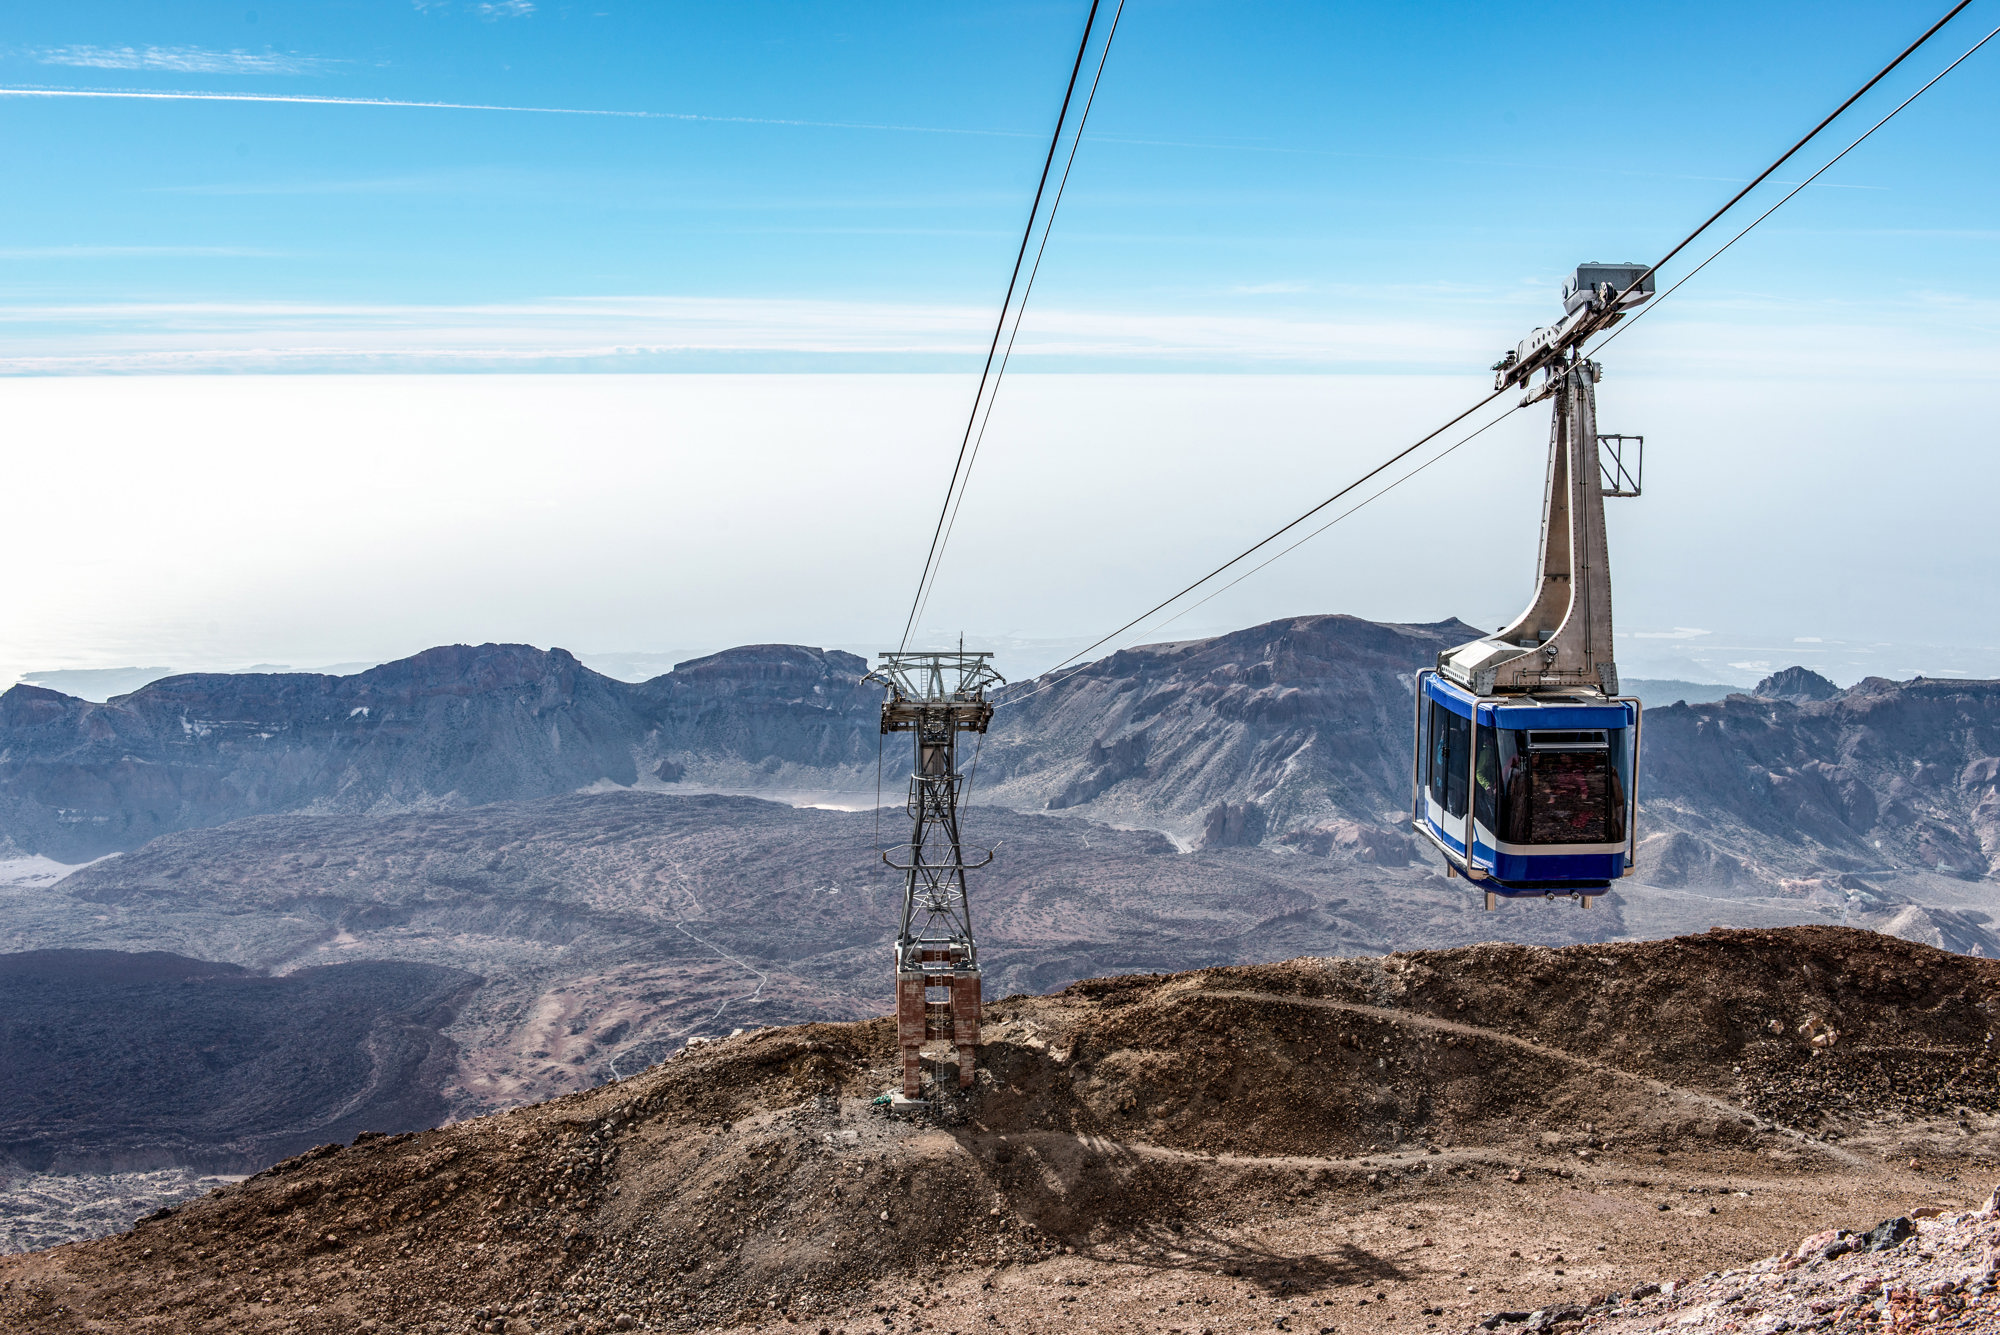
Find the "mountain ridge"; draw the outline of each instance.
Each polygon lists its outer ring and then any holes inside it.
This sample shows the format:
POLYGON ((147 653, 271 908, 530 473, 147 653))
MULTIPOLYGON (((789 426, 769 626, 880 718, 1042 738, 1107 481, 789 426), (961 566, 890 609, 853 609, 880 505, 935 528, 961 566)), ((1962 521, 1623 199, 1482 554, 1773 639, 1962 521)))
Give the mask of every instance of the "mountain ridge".
MULTIPOLYGON (((890 803, 900 794, 904 757, 882 739, 865 661, 844 651, 775 644, 745 646, 685 662, 649 681, 628 684, 593 672, 564 650, 495 644, 443 646, 356 674, 184 674, 97 705, 28 685, 0 694, 0 849, 74 862, 135 848, 161 834, 278 812, 390 812, 534 799, 601 787, 750 794, 855 807, 874 804, 878 766, 890 803)), ((1391 867, 1421 855, 1405 831, 1414 677, 1441 649, 1477 633, 1463 622, 1385 623, 1327 614, 1288 618, 1214 637, 1141 646, 995 692, 996 720, 965 762, 974 800, 1168 833, 1183 847, 1354 848, 1391 867)), ((1843 691, 1803 669, 1786 669, 1749 694, 1646 711, 1640 779, 1642 873, 1669 885, 1822 883, 1865 894, 1884 876, 1925 875, 1977 881, 2000 873, 2000 682, 1868 679, 1843 691)))

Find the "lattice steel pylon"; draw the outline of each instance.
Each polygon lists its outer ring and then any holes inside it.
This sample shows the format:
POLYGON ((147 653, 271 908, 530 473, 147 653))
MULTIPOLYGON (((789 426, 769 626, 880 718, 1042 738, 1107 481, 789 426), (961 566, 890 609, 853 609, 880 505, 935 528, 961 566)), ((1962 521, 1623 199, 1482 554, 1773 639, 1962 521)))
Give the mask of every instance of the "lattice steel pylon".
POLYGON ((878 666, 866 679, 887 687, 881 710, 881 732, 913 732, 915 752, 907 808, 914 824, 903 862, 883 851, 883 861, 906 874, 901 927, 895 944, 896 1010, 904 1099, 921 1099, 921 1047, 932 1038, 950 1039, 956 1049, 960 1088, 972 1084, 981 1008, 981 978, 964 873, 992 861, 992 851, 981 849, 979 861, 967 862, 959 828, 962 779, 957 766, 957 743, 960 733, 985 733, 993 711, 985 690, 1004 681, 988 663, 991 653, 958 651, 881 653, 878 666))

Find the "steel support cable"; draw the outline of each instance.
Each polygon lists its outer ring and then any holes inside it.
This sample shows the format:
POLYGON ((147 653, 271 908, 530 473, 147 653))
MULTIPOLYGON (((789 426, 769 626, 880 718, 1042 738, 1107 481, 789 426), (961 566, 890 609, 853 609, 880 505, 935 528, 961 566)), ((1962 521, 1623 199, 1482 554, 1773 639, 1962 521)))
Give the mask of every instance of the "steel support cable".
POLYGON ((1669 262, 1843 113, 1968 6, 1971 0, 1960 0, 1957 4, 1778 158, 1741 189, 1704 222, 1621 292, 1612 304, 1613 308, 1649 277, 1669 262))
POLYGON ((1092 1, 1041 173, 1000 313, 991 340, 945 498, 936 526, 899 648, 906 650, 924 588, 928 583, 946 521, 971 440, 974 425, 1012 301, 1053 161, 1062 139, 1063 128, 1091 36, 1100 0, 1092 1))
POLYGON ((1281 527, 1139 615, 1082 649, 1070 655, 1046 672, 1054 672, 1097 649, 1218 576, 1372 479, 1509 391, 1504 388, 1494 391, 1281 527))
POLYGON ((1154 628, 1156 632, 1170 625, 1284 557, 1444 459, 1525 407, 1526 403, 1517 403, 1437 454, 1389 483, 1224 585, 1184 608, 1154 628))
MULTIPOLYGON (((1138 616, 1048 669, 1042 676, 1057 671, 1112 640, 1233 567, 1506 393, 1511 386, 1504 385, 1285 525, 1138 616)), ((1685 249, 1747 195, 1913 53, 1969 4, 1970 0, 1962 0, 1725 203, 1618 295, 1620 301, 1650 275, 1685 249)))
MULTIPOLYGON (((1298 540, 1153 628, 1157 632, 1293 551, 1442 460, 1525 407, 1526 403, 1517 403, 1431 458, 1392 481, 1298 540)), ((1059 676, 1020 695, 996 702, 996 709, 1018 704, 1057 685, 1090 666, 1084 662, 1059 676)))
POLYGON ((920 622, 955 528, 956 520, 990 422, 1001 383, 1011 360, 1011 355, 1073 166, 1126 1, 1120 0, 1114 12, 1086 100, 1081 110, 1064 168, 1044 222, 1041 238, 1020 301, 1014 308, 1014 321, 990 389, 985 396, 985 407, 950 510, 950 516, 927 574, 927 584, 919 590, 919 605, 912 623, 920 622))
POLYGON ((1587 355, 1593 355, 1614 340, 1641 316, 1656 308, 1660 302, 1672 294, 1851 152, 2000 33, 2000 26, 1996 26, 1955 60, 1851 142, 1836 155, 1774 203, 1687 273, 1608 333, 1587 355))

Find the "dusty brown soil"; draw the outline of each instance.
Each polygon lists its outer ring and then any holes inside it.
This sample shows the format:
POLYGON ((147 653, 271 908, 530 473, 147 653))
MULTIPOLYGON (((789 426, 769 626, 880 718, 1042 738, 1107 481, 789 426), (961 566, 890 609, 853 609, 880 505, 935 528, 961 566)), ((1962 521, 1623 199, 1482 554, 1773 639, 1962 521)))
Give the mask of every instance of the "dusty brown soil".
POLYGON ((2000 1163, 2000 1070, 1993 1049, 2000 966, 1857 930, 1802 928, 1553 950, 1512 945, 1110 979, 990 1004, 978 1087, 918 1118, 897 1118, 871 1101, 891 1080, 887 1021, 768 1030, 707 1046, 618 1084, 435 1131, 322 1148, 115 1237, 0 1261, 0 1328, 9 1331, 539 1332, 744 1326, 833 1332, 1466 1330, 1487 1313, 1586 1302, 1608 1292, 1738 1267, 1827 1227, 1863 1228, 1925 1204, 1957 1209, 1985 1198, 2000 1163))

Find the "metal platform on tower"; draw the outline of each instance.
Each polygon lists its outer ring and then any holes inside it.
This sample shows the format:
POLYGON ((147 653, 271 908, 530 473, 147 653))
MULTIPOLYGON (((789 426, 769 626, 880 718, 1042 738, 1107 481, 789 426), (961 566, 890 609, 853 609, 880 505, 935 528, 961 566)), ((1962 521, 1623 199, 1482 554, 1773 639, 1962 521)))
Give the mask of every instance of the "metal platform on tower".
POLYGON ((881 708, 881 733, 912 732, 915 756, 907 803, 913 831, 900 860, 885 851, 883 860, 906 875, 900 932, 894 948, 897 1026, 902 1068, 902 1099, 922 1098, 922 1046, 932 1039, 950 1040, 956 1051, 960 1088, 972 1084, 982 1005, 980 974, 965 874, 992 861, 991 850, 975 849, 976 860, 968 861, 959 829, 963 779, 958 767, 958 739, 961 733, 984 734, 994 711, 985 691, 1005 682, 989 664, 990 652, 886 652, 866 679, 887 688, 881 708))

